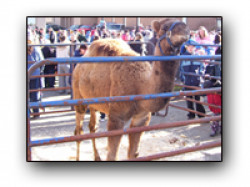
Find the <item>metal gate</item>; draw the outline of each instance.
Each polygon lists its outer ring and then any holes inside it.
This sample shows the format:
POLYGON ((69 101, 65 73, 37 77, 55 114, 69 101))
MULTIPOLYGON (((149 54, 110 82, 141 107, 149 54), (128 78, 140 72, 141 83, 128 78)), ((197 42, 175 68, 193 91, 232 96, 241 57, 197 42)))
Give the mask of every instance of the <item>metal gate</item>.
MULTIPOLYGON (((42 107, 57 106, 62 106, 87 105, 97 103, 99 103, 129 101, 144 100, 160 98, 166 98, 184 96, 198 95, 202 95, 210 93, 221 93, 221 88, 200 89, 199 87, 194 88, 192 88, 196 90, 186 91, 154 94, 142 95, 138 95, 120 96, 73 100, 73 99, 61 101, 39 102, 28 102, 27 113, 27 160, 31 162, 31 155, 32 147, 46 145, 68 142, 72 142, 81 141, 93 138, 107 137, 139 132, 163 129, 174 127, 185 126, 190 124, 199 123, 203 123, 213 121, 221 121, 221 116, 207 116, 201 119, 175 122, 143 127, 137 127, 121 130, 117 130, 73 136, 54 138, 39 140, 31 141, 30 134, 30 108, 42 107)), ((212 64, 222 64, 218 60, 222 59, 220 55, 214 55, 212 56, 209 55, 205 56, 155 56, 117 57, 86 57, 58 58, 50 59, 41 61, 36 63, 29 69, 28 74, 28 81, 35 69, 40 67, 45 64, 62 63, 98 63, 121 62, 131 62, 136 61, 136 63, 143 63, 143 61, 168 61, 191 60, 201 60, 204 62, 212 64)), ((139 157, 135 159, 125 161, 144 161, 153 160, 161 158, 166 157, 177 155, 184 153, 221 146, 221 141, 216 141, 218 142, 207 143, 193 147, 186 148, 174 151, 151 155, 144 157, 139 157)), ((173 108, 177 106, 172 105, 173 108)), ((29 85, 27 88, 29 89, 29 85)), ((205 104, 209 105, 208 103, 205 104)))

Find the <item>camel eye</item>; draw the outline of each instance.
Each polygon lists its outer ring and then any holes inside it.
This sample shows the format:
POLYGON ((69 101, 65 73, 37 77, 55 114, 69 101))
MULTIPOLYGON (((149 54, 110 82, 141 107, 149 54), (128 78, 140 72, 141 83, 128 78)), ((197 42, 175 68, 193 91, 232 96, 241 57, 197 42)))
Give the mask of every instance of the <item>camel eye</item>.
POLYGON ((166 33, 167 32, 169 28, 166 24, 164 27, 163 25, 162 31, 163 29, 166 33))

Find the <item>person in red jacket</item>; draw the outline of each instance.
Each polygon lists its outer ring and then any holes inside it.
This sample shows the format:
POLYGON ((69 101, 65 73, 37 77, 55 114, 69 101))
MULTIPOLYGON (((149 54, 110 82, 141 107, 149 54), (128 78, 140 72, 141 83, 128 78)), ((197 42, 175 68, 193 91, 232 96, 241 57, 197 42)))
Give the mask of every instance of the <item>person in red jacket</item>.
MULTIPOLYGON (((218 106, 221 106, 221 94, 216 93, 214 94, 208 94, 207 97, 207 101, 210 105, 211 104, 218 106)), ((221 133, 221 125, 219 121, 213 121, 211 125, 211 131, 210 136, 212 137, 220 133, 221 133)), ((213 79, 209 80, 206 80, 203 87, 206 88, 217 87, 221 87, 221 82, 218 80, 213 79)), ((221 108, 216 108, 212 106, 209 106, 210 111, 214 113, 215 116, 221 114, 221 108)))

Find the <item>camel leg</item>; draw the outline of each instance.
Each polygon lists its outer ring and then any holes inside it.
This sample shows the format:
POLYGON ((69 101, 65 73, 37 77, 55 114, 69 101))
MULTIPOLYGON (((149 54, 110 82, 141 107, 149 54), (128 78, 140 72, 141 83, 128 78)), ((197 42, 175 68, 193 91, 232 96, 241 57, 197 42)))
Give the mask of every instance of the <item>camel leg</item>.
POLYGON ((76 119, 75 117, 76 121, 76 125, 74 133, 76 135, 82 135, 83 134, 83 130, 82 126, 83 128, 83 123, 85 111, 84 113, 77 112, 76 110, 76 119))
MULTIPOLYGON (((95 133, 95 126, 99 119, 98 116, 99 116, 99 112, 95 112, 97 111, 93 109, 90 109, 90 120, 89 125, 90 133, 95 133)), ((95 161, 101 161, 99 154, 97 150, 95 142, 95 138, 92 138, 92 141, 94 153, 95 161)))
MULTIPOLYGON (((83 134, 83 129, 82 129, 84 117, 85 113, 87 109, 87 106, 85 105, 77 105, 75 106, 74 107, 76 112, 75 117, 76 121, 76 125, 74 133, 75 135, 79 135, 83 134)), ((78 99, 82 98, 80 94, 79 90, 75 85, 75 89, 73 91, 73 97, 74 99, 78 99)), ((80 151, 80 145, 81 141, 78 141, 76 142, 77 148, 76 160, 79 161, 80 151)))
MULTIPOLYGON (((82 130, 84 116, 85 112, 83 113, 77 112, 77 109, 76 112, 76 125, 74 133, 75 135, 79 135, 83 134, 83 128, 82 130)), ((77 141, 76 143, 77 147, 76 160, 79 161, 80 153, 80 145, 81 141, 77 141)))
MULTIPOLYGON (((140 138, 142 134, 142 132, 138 132, 140 133, 133 133, 129 134, 129 141, 128 158, 130 159, 135 158, 139 155, 138 151, 138 147, 140 140, 140 138)), ((149 124, 151 117, 151 113, 142 114, 137 115, 132 118, 132 121, 130 125, 130 128, 142 126, 147 126, 149 124)))
MULTIPOLYGON (((120 144, 120 141, 122 136, 120 135, 118 136, 116 136, 108 137, 108 150, 107 161, 112 161, 116 160, 118 148, 120 144)), ((122 120, 121 119, 110 116, 109 115, 108 127, 108 131, 122 129, 124 126, 125 122, 122 120)))

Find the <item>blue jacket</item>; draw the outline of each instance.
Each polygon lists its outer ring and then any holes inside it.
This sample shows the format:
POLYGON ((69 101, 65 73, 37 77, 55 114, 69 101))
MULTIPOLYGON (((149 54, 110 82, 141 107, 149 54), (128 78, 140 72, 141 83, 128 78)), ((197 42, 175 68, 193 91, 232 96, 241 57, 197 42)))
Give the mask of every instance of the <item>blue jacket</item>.
POLYGON ((80 54, 80 50, 78 49, 79 50, 75 50, 75 52, 74 56, 77 57, 81 57, 83 55, 80 54))
MULTIPOLYGON (((32 55, 28 55, 28 61, 33 61, 37 62, 42 60, 44 59, 42 53, 41 55, 41 51, 35 47, 34 48, 34 49, 31 54, 32 55)), ((40 68, 37 68, 33 73, 32 75, 40 75, 40 68)), ((28 62, 28 69, 34 64, 29 64, 28 62)))
MULTIPOLYGON (((183 73, 191 73, 199 75, 204 75, 205 68, 204 63, 199 62, 197 61, 183 60, 180 65, 180 75, 181 81, 183 81, 185 85, 194 86, 199 86, 200 84, 201 77, 199 76, 186 75, 183 73)), ((186 51, 181 55, 192 55, 186 51)))

